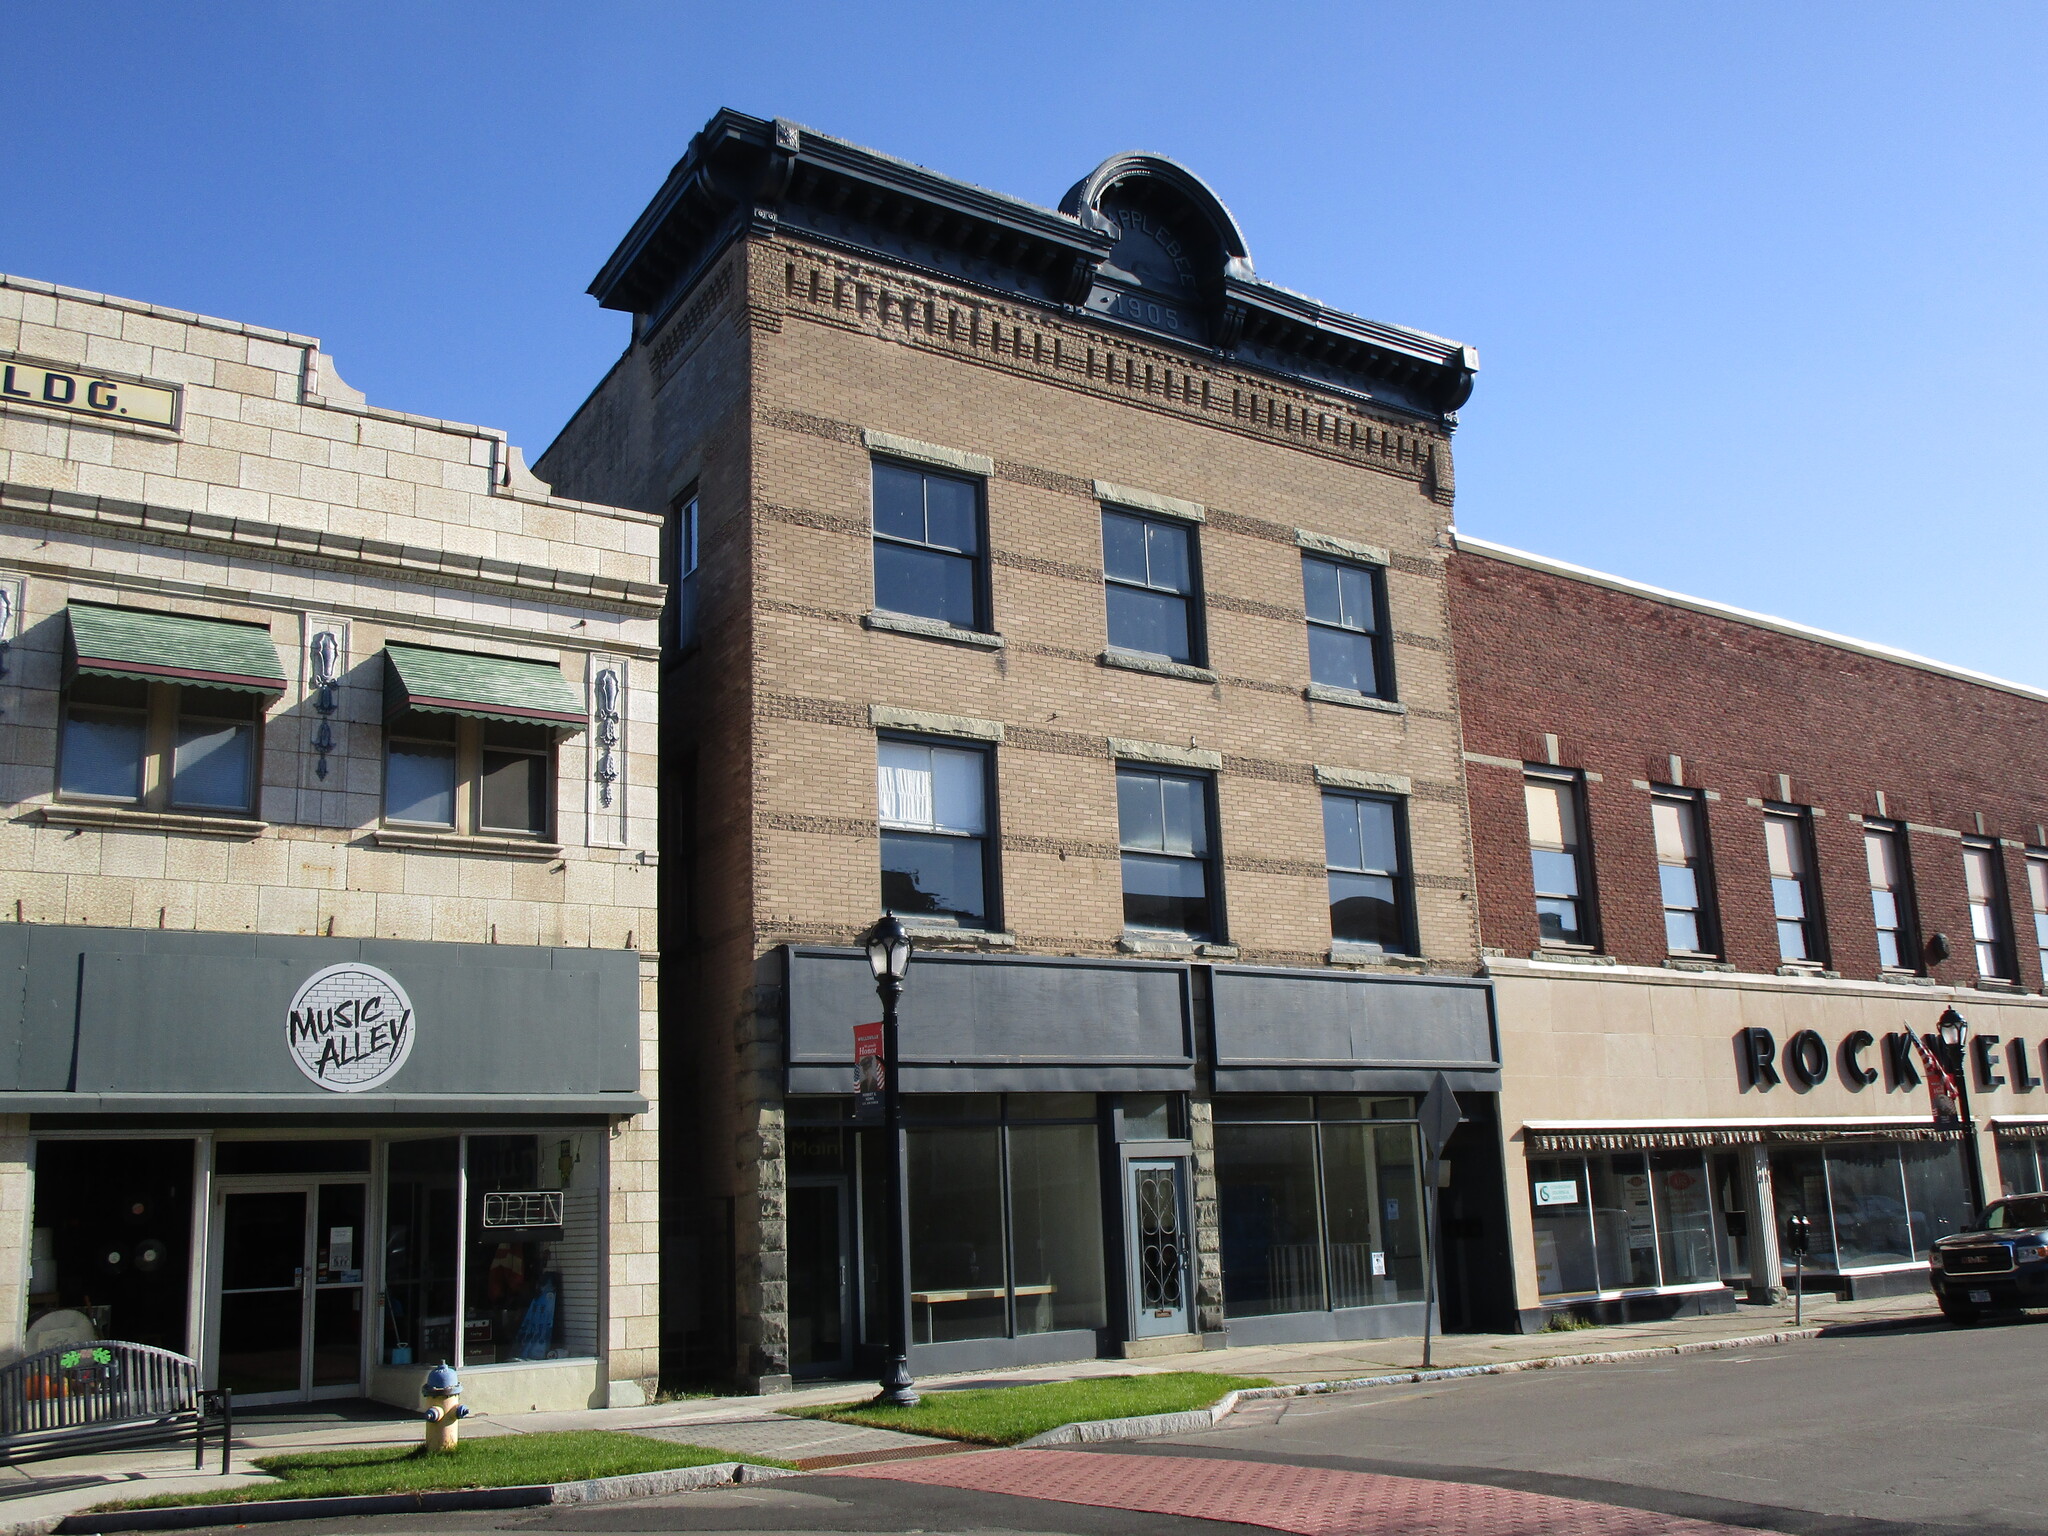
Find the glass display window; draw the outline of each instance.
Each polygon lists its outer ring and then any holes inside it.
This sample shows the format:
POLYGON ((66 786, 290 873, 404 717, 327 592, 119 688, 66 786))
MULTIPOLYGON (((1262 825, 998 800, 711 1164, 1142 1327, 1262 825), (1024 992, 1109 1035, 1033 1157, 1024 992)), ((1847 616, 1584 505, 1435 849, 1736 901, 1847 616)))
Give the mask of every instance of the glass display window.
POLYGON ((1971 1212, 1963 1145, 1955 1141, 1893 1141, 1875 1139, 1772 1149, 1771 1164, 1780 1231, 1782 1269, 1793 1271, 1795 1259, 1782 1240, 1787 1217, 1801 1213, 1813 1223, 1805 1269, 1835 1271, 1890 1267, 1924 1261, 1935 1239, 1963 1229, 1971 1212))
POLYGON ((1735 1184, 1735 1160, 1729 1158, 1718 1179, 1704 1149, 1671 1148, 1646 1151, 1613 1151, 1530 1158, 1529 1168, 1539 1294, 1551 1296, 1712 1285, 1746 1263, 1746 1241, 1737 1252, 1731 1234, 1745 1230, 1746 1209, 1729 1205, 1720 1188, 1735 1184))

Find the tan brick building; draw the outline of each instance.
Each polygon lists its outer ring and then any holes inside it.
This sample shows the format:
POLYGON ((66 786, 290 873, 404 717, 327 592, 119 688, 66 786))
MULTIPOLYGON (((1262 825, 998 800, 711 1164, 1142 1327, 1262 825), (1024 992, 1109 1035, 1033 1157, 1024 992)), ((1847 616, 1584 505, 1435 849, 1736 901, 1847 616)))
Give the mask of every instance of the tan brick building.
POLYGON ((188 1352, 244 1402, 369 1395, 413 1406, 427 1365, 459 1362, 470 1403, 495 1411, 641 1401, 656 1377, 656 808, 658 517, 551 497, 498 432, 375 408, 341 381, 315 339, 0 276, 0 975, 0 1117, 0 1346, 13 1354, 97 1335, 188 1352))
POLYGON ((886 906, 914 924, 920 945, 905 1000, 914 1358, 921 1368, 1413 1330, 1426 1292, 1414 1103, 1440 1068, 1463 1090, 1470 1123, 1453 1149, 1446 1316, 1479 1324, 1504 1305, 1494 1043, 1479 958, 1444 579, 1454 417, 1477 361, 1458 343, 1341 314, 1259 279, 1233 217, 1194 175, 1154 156, 1111 159, 1050 210, 962 184, 794 125, 722 113, 705 128, 591 288, 634 319, 632 345, 536 467, 557 488, 667 519, 665 677, 666 1081, 687 1086, 667 1122, 670 1363, 764 1382, 858 1368, 877 1339, 879 1141, 850 1120, 851 1028, 877 1008, 857 939, 886 906))

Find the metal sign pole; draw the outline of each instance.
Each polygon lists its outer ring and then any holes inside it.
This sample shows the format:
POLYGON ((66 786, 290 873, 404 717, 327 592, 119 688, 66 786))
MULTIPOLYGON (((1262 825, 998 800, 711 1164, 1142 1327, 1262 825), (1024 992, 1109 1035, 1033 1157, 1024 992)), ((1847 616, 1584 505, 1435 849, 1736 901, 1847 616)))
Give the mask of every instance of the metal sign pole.
POLYGON ((1439 1070, 1418 1109, 1419 1129, 1425 1155, 1425 1175, 1423 1192, 1427 1272, 1422 1357, 1422 1369, 1431 1368, 1435 1316, 1440 1292, 1438 1279, 1441 1255, 1439 1212, 1440 1194, 1438 1186, 1444 1148, 1464 1117, 1447 1076, 1439 1070))

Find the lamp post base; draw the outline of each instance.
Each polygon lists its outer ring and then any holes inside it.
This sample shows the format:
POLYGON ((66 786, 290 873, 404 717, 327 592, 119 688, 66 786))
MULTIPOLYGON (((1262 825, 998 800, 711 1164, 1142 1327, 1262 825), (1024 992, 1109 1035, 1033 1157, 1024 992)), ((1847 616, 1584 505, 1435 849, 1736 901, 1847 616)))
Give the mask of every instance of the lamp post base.
POLYGON ((898 1356, 888 1362, 880 1378, 878 1395, 874 1402, 879 1405, 915 1407, 921 1400, 905 1358, 898 1356))

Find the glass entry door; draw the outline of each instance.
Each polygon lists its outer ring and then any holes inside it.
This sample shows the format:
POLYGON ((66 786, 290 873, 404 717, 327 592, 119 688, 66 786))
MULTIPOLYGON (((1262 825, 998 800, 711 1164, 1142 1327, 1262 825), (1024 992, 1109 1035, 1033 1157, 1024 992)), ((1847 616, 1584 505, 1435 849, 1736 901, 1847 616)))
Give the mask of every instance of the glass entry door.
POLYGON ((825 1374, 848 1366, 852 1331, 847 1180, 792 1181, 788 1192, 789 1332, 792 1374, 825 1374))
POLYGON ((363 1272, 367 1186, 353 1182, 221 1190, 214 1211, 217 1322, 213 1332, 214 1380, 244 1401, 281 1402, 315 1397, 360 1395, 362 1386, 363 1272))
POLYGON ((1129 1214, 1134 1339, 1192 1332, 1188 1304, 1188 1262, 1184 1191, 1184 1159, 1133 1160, 1128 1166, 1127 1207, 1129 1214))

